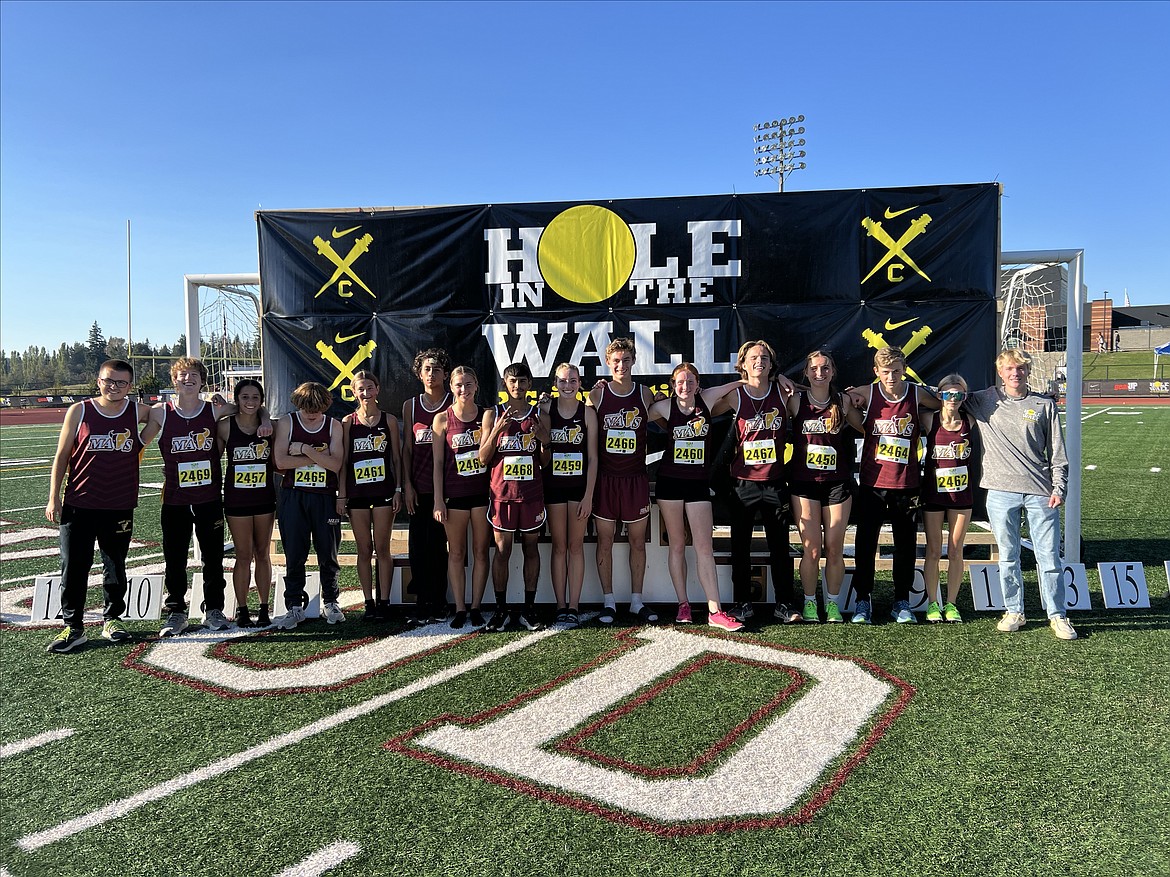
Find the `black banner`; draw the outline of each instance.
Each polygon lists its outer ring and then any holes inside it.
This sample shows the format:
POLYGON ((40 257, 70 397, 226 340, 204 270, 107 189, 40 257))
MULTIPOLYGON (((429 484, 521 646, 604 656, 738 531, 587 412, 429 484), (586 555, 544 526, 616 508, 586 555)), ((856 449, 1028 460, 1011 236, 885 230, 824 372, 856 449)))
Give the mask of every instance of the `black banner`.
POLYGON ((481 401, 488 401, 506 364, 521 359, 530 364, 538 389, 547 389, 557 363, 580 364, 586 386, 607 375, 602 353, 610 338, 629 335, 637 339, 636 381, 661 384, 677 362, 692 361, 708 384, 733 379, 735 353, 742 342, 764 338, 776 348, 782 370, 796 378, 812 348, 832 350, 844 385, 871 381, 873 350, 891 343, 905 349, 911 377, 931 384, 952 370, 962 373, 974 388, 989 385, 994 377, 999 205, 998 184, 959 186, 405 209, 258 212, 265 380, 273 412, 285 412, 290 391, 304 380, 318 380, 335 392, 337 415, 352 410, 348 378, 361 367, 374 371, 382 381, 381 406, 394 412, 419 387, 409 368, 417 350, 437 345, 480 374, 481 401))

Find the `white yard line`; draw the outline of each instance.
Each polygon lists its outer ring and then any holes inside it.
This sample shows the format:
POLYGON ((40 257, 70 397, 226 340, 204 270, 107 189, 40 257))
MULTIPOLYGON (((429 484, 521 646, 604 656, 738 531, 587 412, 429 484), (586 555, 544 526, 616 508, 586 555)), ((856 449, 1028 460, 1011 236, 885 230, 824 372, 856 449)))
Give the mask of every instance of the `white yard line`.
POLYGON ((9 758, 29 750, 43 746, 49 743, 68 738, 75 733, 75 729, 69 728, 62 728, 41 733, 37 735, 0 746, 0 759, 9 758))
POLYGON ((280 872, 276 877, 316 877, 336 867, 348 859, 352 858, 361 852, 360 845, 347 841, 336 841, 315 852, 300 862, 280 872))
POLYGON ((253 761, 333 729, 347 722, 364 716, 392 703, 471 671, 542 640, 557 632, 551 630, 532 634, 420 679, 401 688, 375 697, 268 740, 243 751, 216 760, 206 765, 48 829, 21 837, 16 845, 25 852, 32 852, 50 844, 122 817, 148 804, 161 800, 206 780, 213 779, 253 761))

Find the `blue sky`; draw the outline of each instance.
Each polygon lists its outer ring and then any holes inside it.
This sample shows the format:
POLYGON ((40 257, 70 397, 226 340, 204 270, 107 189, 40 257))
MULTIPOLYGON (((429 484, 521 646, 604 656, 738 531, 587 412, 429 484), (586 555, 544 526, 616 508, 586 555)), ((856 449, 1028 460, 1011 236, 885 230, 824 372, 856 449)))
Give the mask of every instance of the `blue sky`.
POLYGON ((1169 145, 1170 3, 485 3, 463 4, 285 3, 31 3, 5 0, 0 9, 0 346, 7 349, 83 340, 96 319, 108 336, 127 334, 125 221, 132 220, 133 338, 171 344, 183 330, 182 275, 257 270, 255 210, 589 199, 769 191, 774 184, 752 175, 752 123, 804 113, 809 167, 791 177, 788 189, 832 189, 1000 181, 1003 249, 1084 248, 1090 296, 1128 291, 1134 305, 1170 303, 1169 145))

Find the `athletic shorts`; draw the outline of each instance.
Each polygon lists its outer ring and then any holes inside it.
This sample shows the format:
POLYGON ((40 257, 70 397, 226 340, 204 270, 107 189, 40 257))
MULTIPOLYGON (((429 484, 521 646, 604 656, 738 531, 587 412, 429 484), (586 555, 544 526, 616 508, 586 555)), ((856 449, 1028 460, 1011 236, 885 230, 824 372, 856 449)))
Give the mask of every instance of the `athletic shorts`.
POLYGON ((659 476, 656 482, 655 495, 657 501, 681 501, 685 503, 710 502, 711 498, 710 490, 708 481, 704 479, 695 479, 673 478, 669 476, 659 476))
POLYGON ((792 481, 789 485, 789 493, 793 496, 800 497, 818 502, 823 506, 829 506, 841 504, 853 497, 857 491, 857 484, 852 478, 847 481, 831 482, 816 482, 792 481))
POLYGON ((532 503, 499 501, 492 500, 489 505, 488 520, 494 529, 504 532, 528 532, 539 531, 544 525, 546 518, 545 506, 532 503))
POLYGON ((263 503, 255 505, 231 507, 224 507, 224 513, 225 517, 252 517, 271 514, 275 514, 276 505, 275 501, 267 503, 263 503))
POLYGON ((489 506, 489 496, 485 493, 467 496, 451 497, 446 499, 446 503, 448 510, 470 511, 474 509, 483 508, 489 506))
POLYGON ((586 487, 583 483, 575 487, 561 487, 555 484, 555 479, 547 479, 544 483, 544 492, 545 506, 560 505, 572 502, 579 503, 583 499, 586 487))
POLYGON ((930 503, 924 503, 922 507, 922 511, 931 512, 966 511, 972 511, 973 506, 969 505, 942 505, 930 503))
POLYGON ((387 497, 360 497, 350 498, 346 500, 346 507, 348 510, 361 509, 370 509, 380 507, 387 507, 391 505, 393 500, 393 496, 387 497))
POLYGON ((613 477, 599 473, 595 489, 593 508, 594 516, 603 520, 628 523, 640 521, 649 515, 650 507, 648 476, 644 472, 629 476, 613 477))

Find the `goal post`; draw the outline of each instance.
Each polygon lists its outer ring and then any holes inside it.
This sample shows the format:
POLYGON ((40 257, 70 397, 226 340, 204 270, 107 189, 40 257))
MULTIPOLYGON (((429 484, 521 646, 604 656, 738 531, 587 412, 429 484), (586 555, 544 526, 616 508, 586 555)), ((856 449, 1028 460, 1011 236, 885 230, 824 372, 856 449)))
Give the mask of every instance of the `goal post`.
POLYGON ((187 355, 202 360, 208 370, 208 389, 229 395, 237 381, 245 377, 260 378, 262 369, 260 279, 258 274, 192 274, 184 276, 184 300, 187 355))

